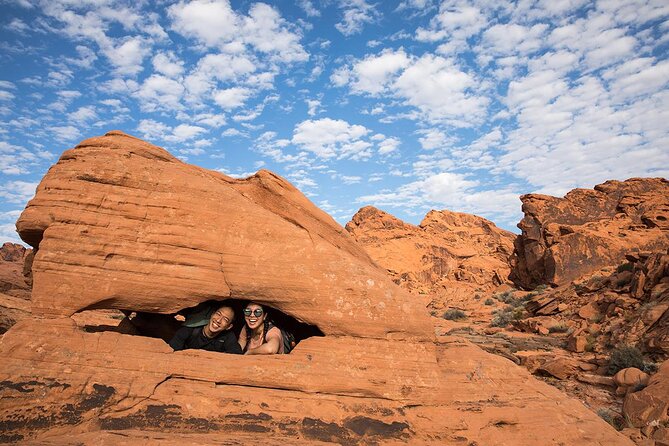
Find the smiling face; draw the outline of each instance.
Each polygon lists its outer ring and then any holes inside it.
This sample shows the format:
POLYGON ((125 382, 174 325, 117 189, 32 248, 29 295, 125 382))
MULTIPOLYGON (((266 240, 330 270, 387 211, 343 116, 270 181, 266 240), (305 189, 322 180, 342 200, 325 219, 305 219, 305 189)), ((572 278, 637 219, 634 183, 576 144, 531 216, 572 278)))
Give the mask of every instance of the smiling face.
POLYGON ((263 324, 266 316, 266 314, 262 306, 258 304, 254 303, 249 303, 244 310, 244 315, 247 326, 252 330, 254 330, 259 327, 263 324))
POLYGON ((232 308, 225 306, 219 308, 215 311, 211 317, 207 326, 206 327, 208 334, 215 335, 227 329, 231 328, 234 317, 234 312, 232 308))

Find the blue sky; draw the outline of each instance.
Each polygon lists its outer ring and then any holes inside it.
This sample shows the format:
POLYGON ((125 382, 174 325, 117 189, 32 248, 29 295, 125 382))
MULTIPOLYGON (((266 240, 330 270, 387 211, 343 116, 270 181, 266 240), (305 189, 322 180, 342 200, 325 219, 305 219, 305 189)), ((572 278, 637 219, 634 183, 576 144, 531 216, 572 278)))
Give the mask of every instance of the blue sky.
POLYGON ((218 0, 181 1, 43 0, 0 1, 0 239, 17 240, 13 224, 42 177, 63 151, 84 139, 116 128, 158 144, 187 162, 241 178, 265 167, 287 178, 343 225, 360 207, 372 204, 414 224, 430 209, 447 209, 481 215, 512 231, 522 216, 518 195, 533 192, 561 195, 576 187, 591 187, 606 180, 645 176, 669 177, 669 4, 666 0, 648 1, 428 1, 307 0, 264 3, 218 0))

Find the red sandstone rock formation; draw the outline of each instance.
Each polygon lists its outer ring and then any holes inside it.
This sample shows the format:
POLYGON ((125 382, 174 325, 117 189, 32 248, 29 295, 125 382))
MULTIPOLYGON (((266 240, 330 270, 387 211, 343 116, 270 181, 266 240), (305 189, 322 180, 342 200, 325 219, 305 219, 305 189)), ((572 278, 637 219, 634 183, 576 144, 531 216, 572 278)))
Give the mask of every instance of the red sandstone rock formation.
POLYGON ((669 358, 669 251, 658 253, 647 253, 627 254, 626 261, 615 268, 606 268, 571 284, 548 290, 532 298, 526 305, 531 317, 525 321, 520 321, 517 326, 522 327, 528 325, 527 321, 539 318, 551 318, 554 326, 561 325, 570 327, 569 349, 580 354, 587 350, 602 353, 610 352, 611 346, 634 345, 662 360, 669 358))
POLYGON ((532 194, 522 196, 524 217, 518 226, 523 232, 516 242, 512 279, 524 288, 533 288, 540 284, 560 285, 606 266, 620 264, 626 254, 633 251, 656 251, 669 247, 669 181, 661 178, 635 179, 624 181, 611 181, 595 186, 594 190, 577 189, 570 192, 563 198, 532 194))
POLYGON ((30 311, 30 280, 24 273, 24 266, 26 258, 31 255, 32 250, 28 249, 21 245, 7 242, 0 247, 0 333, 3 333, 16 322, 28 316, 30 311))
POLYGON ((24 240, 39 248, 34 261, 33 317, 16 323, 1 339, 0 441, 42 445, 73 442, 109 444, 259 442, 266 444, 542 444, 627 445, 631 443, 578 402, 533 379, 522 369, 454 337, 439 345, 424 307, 394 284, 337 224, 284 180, 266 171, 242 181, 181 163, 161 149, 116 131, 68 150, 46 176, 16 226, 24 240), (291 354, 267 357, 226 355, 203 351, 173 351, 161 340, 108 331, 82 330, 69 315, 92 307, 170 313, 210 298, 253 298, 319 327, 326 336, 304 339, 291 354))
POLYGON ((359 210, 345 227, 365 249, 375 262, 387 270, 395 282, 411 291, 430 294, 454 288, 489 290, 505 282, 510 272, 508 261, 513 249, 514 234, 497 228, 492 222, 474 215, 445 211, 430 211, 418 226, 410 225, 369 205, 359 210))

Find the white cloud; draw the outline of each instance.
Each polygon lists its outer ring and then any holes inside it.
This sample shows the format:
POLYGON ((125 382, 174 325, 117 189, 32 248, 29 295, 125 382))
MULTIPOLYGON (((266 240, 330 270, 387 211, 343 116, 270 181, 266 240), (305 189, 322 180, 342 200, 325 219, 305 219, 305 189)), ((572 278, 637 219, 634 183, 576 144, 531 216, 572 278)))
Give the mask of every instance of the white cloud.
POLYGON ((178 78, 184 71, 184 62, 177 57, 171 50, 167 52, 160 52, 153 57, 152 62, 155 71, 169 78, 178 78))
POLYGON ((312 1, 308 0, 299 0, 298 3, 299 7, 303 10, 308 17, 320 17, 320 11, 314 7, 312 1))
POLYGON ((339 5, 343 14, 342 21, 335 25, 336 29, 346 36, 350 36, 361 32, 365 24, 372 23, 379 18, 380 15, 373 5, 368 4, 365 0, 340 0, 339 5))
POLYGON ((141 134, 143 138, 154 141, 165 141, 171 143, 182 143, 195 138, 202 134, 208 132, 205 128, 188 124, 182 124, 172 127, 161 122, 149 119, 144 119, 140 121, 137 129, 141 134))
POLYGON ((197 0, 190 2, 180 2, 168 8, 168 14, 172 20, 172 28, 184 36, 195 38, 207 46, 218 48, 228 53, 243 53, 247 45, 254 50, 266 54, 272 61, 288 63, 308 60, 308 56, 299 42, 301 37, 280 15, 273 7, 262 3, 256 3, 251 6, 247 16, 234 12, 228 0, 197 0))
POLYGON ((438 56, 426 55, 419 59, 404 71, 395 82, 394 87, 397 95, 405 98, 408 105, 418 108, 427 119, 435 121, 445 121, 452 125, 464 127, 472 126, 480 122, 485 115, 489 99, 474 92, 477 87, 477 83, 473 76, 460 70, 452 61, 438 56))
POLYGON ((162 75, 154 74, 144 80, 144 81, 139 89, 138 96, 141 100, 139 103, 142 110, 151 112, 160 110, 171 111, 181 110, 182 106, 180 102, 184 92, 184 87, 179 82, 162 75))
POLYGON ((252 94, 252 91, 246 88, 236 87, 217 91, 214 96, 214 101, 221 107, 226 110, 229 110, 243 106, 252 94))
MULTIPOLYGON (((472 2, 466 2, 443 2, 437 15, 431 20, 428 28, 418 28, 416 32, 416 38, 420 41, 428 42, 449 41, 449 49, 455 51, 461 51, 467 48, 468 45, 466 39, 479 33, 487 24, 488 20, 484 13, 472 2)), ((443 48, 442 52, 447 52, 443 48)))
POLYGON ((7 182, 4 185, 0 186, 0 196, 6 201, 10 203, 21 204, 25 203, 34 196, 38 183, 18 180, 7 182))
POLYGON ((345 67, 335 71, 331 79, 335 85, 340 86, 349 84, 351 91, 358 94, 362 93, 377 94, 386 90, 396 74, 409 65, 410 60, 402 48, 396 51, 388 49, 376 56, 372 55, 365 58, 355 63, 352 68, 345 67))
POLYGON ((90 121, 94 120, 98 117, 93 106, 84 106, 79 108, 74 112, 68 114, 68 119, 79 125, 86 125, 90 121))
POLYGON ((49 128, 49 129, 57 140, 71 143, 75 140, 80 137, 81 133, 76 127, 70 126, 53 126, 49 128))
POLYGON ((423 149, 428 150, 443 148, 452 141, 440 130, 435 128, 420 130, 416 133, 423 135, 418 139, 423 149))
POLYGON ((328 118, 317 120, 309 120, 299 123, 295 128, 291 142, 321 158, 331 158, 335 157, 342 158, 362 159, 371 156, 371 143, 361 139, 369 133, 368 129, 360 125, 352 125, 342 120, 335 120, 328 118))

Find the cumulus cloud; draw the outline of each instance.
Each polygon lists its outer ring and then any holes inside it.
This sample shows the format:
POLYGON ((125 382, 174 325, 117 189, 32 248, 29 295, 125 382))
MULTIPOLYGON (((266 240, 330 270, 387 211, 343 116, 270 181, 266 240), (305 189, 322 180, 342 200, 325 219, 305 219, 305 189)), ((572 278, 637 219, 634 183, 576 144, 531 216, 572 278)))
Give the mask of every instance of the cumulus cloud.
MULTIPOLYGON (((204 127, 183 123, 173 127, 161 122, 150 119, 142 119, 136 129, 141 133, 142 137, 152 141, 164 141, 170 143, 182 143, 190 141, 208 131, 204 127)), ((192 154, 200 154, 204 152, 200 148, 208 144, 200 144, 193 143, 194 147, 199 149, 196 153, 190 152, 192 154)), ((183 153, 186 153, 187 149, 182 149, 183 153)))
POLYGON ((217 91, 214 96, 214 100, 222 109, 229 110, 243 106, 246 101, 252 94, 250 89, 238 87, 232 87, 234 88, 225 89, 217 91))
POLYGON ((363 139, 370 131, 365 127, 360 125, 352 125, 343 120, 336 120, 328 118, 317 120, 309 120, 299 123, 295 128, 291 142, 321 158, 341 158, 362 159, 370 157, 372 144, 367 140, 363 139))
POLYGON ((198 0, 190 2, 180 2, 168 8, 168 13, 172 21, 172 28, 187 37, 195 38, 208 47, 214 47, 229 53, 239 53, 244 51, 247 46, 254 50, 267 55, 272 61, 288 63, 307 60, 308 55, 299 42, 301 37, 293 27, 281 17, 277 10, 263 3, 255 3, 250 7, 248 15, 239 14, 234 11, 228 0, 198 0))
POLYGON ((341 21, 335 25, 336 29, 346 36, 350 36, 361 32, 365 24, 371 23, 378 19, 380 15, 375 6, 368 3, 364 0, 340 0, 339 5, 342 11, 343 16, 341 21))
POLYGON ((25 204, 28 200, 34 196, 38 183, 18 180, 7 182, 0 186, 0 195, 6 202, 17 204, 25 204))

